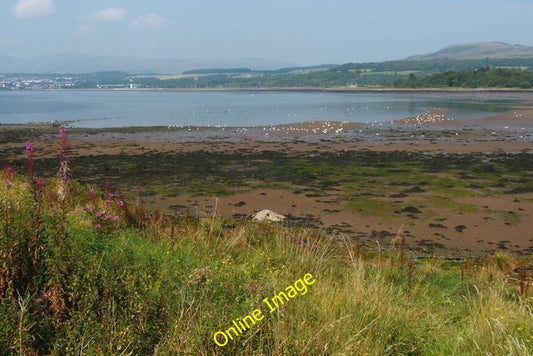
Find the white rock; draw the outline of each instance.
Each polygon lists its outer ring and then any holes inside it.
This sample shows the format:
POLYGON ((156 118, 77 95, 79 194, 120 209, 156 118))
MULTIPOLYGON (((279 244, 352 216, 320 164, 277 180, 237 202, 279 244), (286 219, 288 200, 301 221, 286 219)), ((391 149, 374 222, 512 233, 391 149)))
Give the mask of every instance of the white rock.
POLYGON ((252 220, 258 222, 263 222, 267 221, 274 222, 280 222, 285 220, 286 218, 285 216, 272 211, 267 209, 264 209, 252 215, 252 220))

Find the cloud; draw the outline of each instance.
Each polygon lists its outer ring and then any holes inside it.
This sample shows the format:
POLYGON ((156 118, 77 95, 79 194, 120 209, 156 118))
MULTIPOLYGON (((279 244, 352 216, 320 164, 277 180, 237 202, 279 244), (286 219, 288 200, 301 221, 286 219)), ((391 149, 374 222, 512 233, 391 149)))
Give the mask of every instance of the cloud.
POLYGON ((15 17, 20 18, 30 18, 50 14, 54 12, 54 8, 51 0, 18 0, 14 7, 13 12, 15 17))
POLYGON ((92 33, 94 30, 92 26, 85 24, 83 24, 76 27, 76 33, 79 35, 86 35, 92 33))
POLYGON ((98 21, 118 21, 123 19, 125 13, 123 9, 119 8, 110 7, 108 8, 97 11, 93 16, 93 20, 94 19, 98 21))
POLYGON ((138 17, 130 23, 130 28, 135 29, 150 29, 161 28, 167 26, 170 22, 170 21, 158 15, 154 14, 149 14, 138 17))

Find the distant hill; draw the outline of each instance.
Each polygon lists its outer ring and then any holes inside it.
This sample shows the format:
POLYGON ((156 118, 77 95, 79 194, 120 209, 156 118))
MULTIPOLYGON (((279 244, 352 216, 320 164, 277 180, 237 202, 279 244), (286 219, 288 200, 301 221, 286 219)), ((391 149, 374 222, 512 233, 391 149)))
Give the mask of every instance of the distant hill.
MULTIPOLYGON (((314 70, 327 70, 337 66, 333 65, 319 65, 311 67, 299 67, 293 64, 271 59, 253 58, 211 58, 203 59, 145 58, 129 56, 92 56, 80 54, 61 54, 28 58, 18 58, 6 56, 0 56, 0 73, 71 73, 75 74, 108 71, 121 71, 133 74, 173 74, 198 72, 204 74, 225 73, 229 70, 248 68, 252 71, 275 71, 277 74, 302 71, 308 73, 314 70)), ((461 44, 449 46, 434 53, 411 56, 406 59, 373 63, 349 63, 339 66, 337 70, 371 70, 372 72, 399 71, 434 72, 445 70, 473 70, 486 66, 496 66, 529 68, 533 67, 533 47, 496 42, 461 44)))
POLYGON ((520 45, 513 45, 501 42, 488 42, 482 43, 461 44, 449 46, 431 54, 417 55, 409 57, 406 60, 417 60, 417 61, 442 59, 457 60, 493 59, 512 58, 533 58, 533 47, 531 47, 520 45))
POLYGON ((178 73, 199 68, 229 68, 244 67, 262 70, 272 70, 295 65, 293 64, 271 59, 253 58, 221 58, 199 59, 164 59, 159 58, 153 59, 126 56, 110 57, 103 56, 99 57, 79 54, 63 54, 28 58, 17 58, 6 56, 0 56, 0 73, 89 73, 103 71, 114 71, 118 70, 135 74, 158 73, 162 74, 173 73, 178 73))

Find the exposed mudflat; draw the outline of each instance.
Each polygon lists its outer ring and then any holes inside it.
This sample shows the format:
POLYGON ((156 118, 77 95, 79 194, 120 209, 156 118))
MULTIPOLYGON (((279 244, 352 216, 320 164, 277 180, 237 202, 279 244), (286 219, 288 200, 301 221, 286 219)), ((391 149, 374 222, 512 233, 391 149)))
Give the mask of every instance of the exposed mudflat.
MULTIPOLYGON (((147 207, 178 215, 211 216, 214 212, 226 218, 242 219, 261 209, 269 209, 288 216, 287 225, 317 229, 332 236, 370 247, 387 247, 401 235, 405 236, 409 249, 420 256, 431 254, 453 256, 474 255, 502 250, 515 254, 533 254, 533 110, 527 106, 504 114, 477 120, 464 120, 448 117, 445 111, 436 109, 426 114, 389 123, 359 124, 336 122, 313 122, 290 125, 248 128, 163 127, 107 129, 70 129, 72 178, 93 185, 109 182, 131 199, 142 199, 147 207)), ((24 142, 31 141, 36 144, 37 174, 54 175, 57 165, 55 135, 57 125, 0 125, 0 163, 4 166, 10 164, 24 172, 24 142)))

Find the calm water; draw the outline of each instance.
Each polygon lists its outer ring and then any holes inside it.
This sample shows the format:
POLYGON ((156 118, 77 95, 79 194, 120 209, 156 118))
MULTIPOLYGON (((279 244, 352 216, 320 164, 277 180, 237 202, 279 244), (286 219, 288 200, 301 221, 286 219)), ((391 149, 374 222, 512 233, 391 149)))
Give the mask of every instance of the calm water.
POLYGON ((426 112, 432 108, 443 108, 452 110, 449 116, 460 118, 476 118, 507 110, 513 101, 470 95, 433 95, 373 93, 313 93, 291 92, 179 92, 157 91, 86 91, 68 90, 66 91, 0 91, 0 123, 21 123, 71 120, 76 121, 72 126, 83 127, 109 127, 166 125, 187 126, 260 126, 322 120, 361 122, 383 122, 412 116, 426 112))

